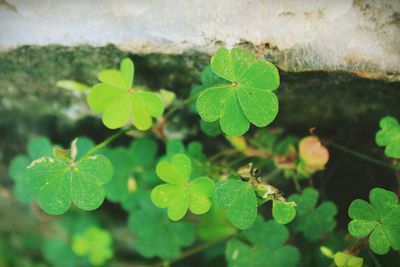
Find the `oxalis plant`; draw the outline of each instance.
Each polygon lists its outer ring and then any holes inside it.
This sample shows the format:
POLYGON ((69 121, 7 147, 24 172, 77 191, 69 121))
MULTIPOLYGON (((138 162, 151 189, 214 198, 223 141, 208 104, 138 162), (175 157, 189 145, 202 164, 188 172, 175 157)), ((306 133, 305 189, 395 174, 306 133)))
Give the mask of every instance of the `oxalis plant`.
MULTIPOLYGON (((317 188, 313 187, 313 177, 324 169, 329 160, 329 150, 319 137, 311 132, 308 136, 298 137, 284 134, 277 128, 264 128, 272 123, 278 114, 279 104, 276 92, 280 83, 279 71, 272 63, 256 57, 253 52, 238 48, 219 48, 203 71, 200 84, 194 87, 187 99, 178 99, 172 91, 162 89, 157 92, 134 82, 134 64, 130 58, 122 59, 119 69, 106 69, 98 74, 99 83, 90 88, 74 81, 59 81, 58 86, 87 92, 87 102, 91 110, 100 116, 105 127, 119 130, 99 144, 85 137, 77 137, 66 150, 45 137, 33 137, 27 145, 27 154, 15 157, 10 166, 10 175, 15 183, 14 192, 20 203, 37 205, 48 215, 63 215, 57 217, 62 234, 56 233, 43 239, 42 254, 49 266, 178 266, 183 259, 203 252, 206 266, 264 267, 319 266, 381 266, 375 254, 397 253, 400 248, 400 210, 397 193, 381 188, 372 188, 368 199, 355 199, 348 208, 349 221, 347 234, 336 228, 337 207, 334 203, 323 198, 317 188), (120 262, 114 247, 122 245, 113 228, 105 225, 89 212, 99 208, 105 200, 121 207, 128 215, 124 225, 131 233, 126 255, 132 255, 129 264, 120 262), (198 113, 196 124, 207 140, 205 153, 201 142, 195 141, 187 142, 169 137, 168 127, 174 116, 185 112, 189 114, 198 113), (129 146, 117 147, 109 144, 122 135, 133 137, 129 146), (224 253, 225 263, 217 260, 224 253), (294 186, 282 186, 288 182, 294 186)), ((380 122, 381 129, 376 134, 376 144, 385 148, 385 154, 393 159, 400 159, 400 126, 395 117, 384 117, 380 122)), ((369 161, 386 166, 398 173, 399 166, 395 160, 390 163, 381 162, 333 143, 338 148, 369 161)))

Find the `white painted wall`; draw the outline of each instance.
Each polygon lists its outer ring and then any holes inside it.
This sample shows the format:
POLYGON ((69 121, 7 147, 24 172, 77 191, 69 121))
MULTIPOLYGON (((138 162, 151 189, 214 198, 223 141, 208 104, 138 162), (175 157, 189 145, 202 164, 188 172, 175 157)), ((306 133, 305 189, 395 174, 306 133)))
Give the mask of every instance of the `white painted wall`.
POLYGON ((400 73, 400 15, 396 18, 396 12, 400 12, 400 1, 396 0, 374 1, 366 0, 335 0, 155 0, 20 0, 0 0, 0 49, 4 50, 23 45, 42 45, 57 44, 69 46, 84 45, 102 46, 110 43, 134 53, 149 53, 153 52, 178 53, 193 49, 211 54, 221 42, 229 48, 243 41, 259 45, 267 43, 272 47, 279 64, 284 68, 299 70, 332 69, 382 71, 400 73), (295 66, 298 60, 299 66, 295 66))

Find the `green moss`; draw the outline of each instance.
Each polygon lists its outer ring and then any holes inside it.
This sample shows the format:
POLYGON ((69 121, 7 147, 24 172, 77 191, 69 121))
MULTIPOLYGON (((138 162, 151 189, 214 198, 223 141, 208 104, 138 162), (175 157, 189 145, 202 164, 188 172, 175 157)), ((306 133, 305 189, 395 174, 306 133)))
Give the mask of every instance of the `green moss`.
MULTIPOLYGON (((11 51, 0 53, 0 130, 3 136, 0 142, 5 162, 17 152, 22 150, 27 139, 31 135, 37 133, 45 134, 56 140, 71 136, 67 132, 78 134, 87 131, 93 132, 102 128, 100 123, 97 128, 92 128, 94 119, 85 121, 85 125, 70 123, 64 112, 73 104, 85 105, 85 100, 76 96, 71 92, 55 87, 56 80, 65 79, 73 79, 90 85, 96 83, 96 75, 99 70, 117 66, 119 61, 129 54, 112 46, 100 47, 62 47, 58 46, 36 47, 25 46, 11 51), (84 126, 91 123, 90 127, 84 126)), ((340 72, 310 72, 294 73, 281 71, 281 86, 277 92, 280 100, 280 109, 275 126, 284 126, 294 132, 304 134, 308 128, 316 126, 318 133, 329 135, 345 135, 349 138, 358 139, 360 134, 365 135, 368 131, 372 134, 377 128, 380 117, 390 114, 400 119, 400 110, 398 106, 400 95, 400 84, 360 78, 352 74, 340 72)), ((190 88, 199 81, 200 72, 209 61, 209 55, 192 52, 188 52, 182 55, 149 54, 145 55, 129 55, 135 63, 136 70, 135 81, 155 89, 163 87, 176 92, 179 97, 183 98, 189 95, 190 88)), ((274 58, 270 54, 265 57, 274 58)))

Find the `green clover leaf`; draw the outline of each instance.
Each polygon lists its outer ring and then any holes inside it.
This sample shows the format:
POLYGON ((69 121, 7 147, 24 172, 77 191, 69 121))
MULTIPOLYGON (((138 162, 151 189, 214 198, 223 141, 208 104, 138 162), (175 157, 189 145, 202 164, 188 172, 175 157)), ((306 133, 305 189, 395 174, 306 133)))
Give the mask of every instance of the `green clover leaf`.
POLYGON ((99 228, 95 226, 93 226, 86 229, 83 233, 73 235, 72 248, 75 254, 79 256, 83 256, 87 257, 90 263, 95 266, 99 266, 104 264, 107 260, 111 259, 113 255, 111 234, 107 231, 99 228))
POLYGON ((149 192, 141 191, 137 193, 141 196, 136 199, 136 205, 129 210, 130 214, 128 222, 128 228, 134 233, 136 249, 143 257, 149 258, 157 256, 163 259, 171 260, 177 258, 181 253, 181 248, 189 246, 195 241, 195 230, 193 224, 186 222, 171 222, 168 218, 165 211, 154 206, 150 199, 149 192))
POLYGON ((372 250, 377 254, 386 254, 391 248, 398 250, 400 249, 400 207, 397 196, 393 192, 385 190, 381 188, 375 188, 370 191, 369 197, 370 203, 360 199, 354 200, 351 204, 348 211, 349 215, 352 220, 348 225, 348 229, 351 235, 357 238, 362 238, 369 235, 369 244, 372 250))
POLYGON ((296 266, 300 259, 300 254, 297 248, 289 245, 284 245, 289 237, 289 232, 286 227, 273 221, 269 221, 265 222, 261 217, 258 217, 255 223, 250 229, 243 231, 243 235, 249 242, 251 246, 238 239, 234 239, 228 242, 225 255, 228 262, 228 266, 243 267, 292 267, 296 266))
POLYGON ((227 219, 235 226, 240 229, 246 229, 252 226, 257 216, 257 202, 256 195, 251 184, 237 179, 226 179, 228 180, 221 181, 216 185, 214 194, 214 198, 215 204, 219 206, 228 208, 227 215, 227 219))
POLYGON ((128 57, 121 61, 120 70, 111 69, 102 71, 98 74, 98 78, 101 82, 93 87, 89 93, 87 101, 91 109, 97 112, 103 113, 103 121, 104 125, 111 129, 119 128, 131 121, 136 128, 143 131, 149 129, 152 125, 152 117, 156 118, 162 115, 164 111, 164 105, 159 95, 152 92, 143 91, 141 87, 132 87, 134 76, 134 67, 133 63, 128 57))
MULTIPOLYGON (((190 92, 190 97, 194 97, 194 96, 198 95, 209 87, 213 85, 225 83, 229 82, 225 80, 216 75, 212 70, 211 65, 207 65, 203 70, 201 74, 201 85, 197 85, 192 88, 190 92)), ((189 107, 192 112, 196 113, 197 111, 195 102, 192 102, 189 107)))
POLYGON ((273 200, 272 214, 275 221, 280 224, 286 224, 290 222, 295 218, 296 214, 296 203, 292 202, 288 202, 279 200, 273 200))
POLYGON ((257 60, 252 52, 246 50, 235 48, 230 52, 225 48, 220 48, 211 59, 211 65, 212 71, 220 77, 230 82, 213 86, 203 91, 199 96, 196 103, 197 110, 201 118, 208 122, 219 121, 222 131, 227 135, 243 135, 249 128, 251 123, 258 127, 264 127, 271 123, 275 118, 278 112, 278 100, 275 94, 271 91, 276 89, 279 85, 279 76, 278 71, 274 65, 264 60, 257 60))
POLYGON ((386 146, 385 151, 386 156, 400 159, 400 127, 399 123, 395 118, 390 116, 386 116, 380 120, 380 125, 381 129, 377 133, 375 137, 376 143, 380 146, 386 146))
POLYGON ((322 234, 330 232, 335 228, 336 224, 334 217, 337 213, 337 209, 334 203, 326 201, 317 207, 318 198, 319 194, 315 189, 309 188, 303 190, 302 195, 295 194, 289 197, 288 201, 294 201, 297 205, 297 215, 293 223, 293 230, 297 232, 302 232, 307 240, 313 241, 318 240, 322 234))
POLYGON ((134 140, 128 148, 120 147, 110 149, 110 148, 103 150, 103 154, 109 159, 114 167, 114 172, 113 177, 110 182, 106 185, 107 199, 113 202, 123 202, 127 199, 129 195, 135 192, 136 188, 131 188, 129 183, 140 183, 140 185, 151 184, 151 185, 155 184, 158 179, 153 169, 155 165, 158 147, 156 142, 149 138, 139 138, 134 140))
POLYGON ((106 157, 100 155, 96 155, 76 161, 65 161, 48 157, 43 157, 34 161, 28 166, 26 174, 28 183, 38 191, 39 206, 48 213, 54 215, 64 214, 69 208, 72 202, 78 207, 84 210, 93 210, 98 208, 104 200, 106 192, 103 185, 107 183, 112 177, 113 169, 112 165, 106 157))
POLYGON ((176 154, 169 160, 160 161, 157 165, 156 170, 157 174, 165 183, 157 186, 152 190, 151 197, 152 200, 155 205, 160 208, 168 208, 168 216, 171 220, 176 221, 182 219, 186 213, 188 209, 195 214, 201 214, 205 213, 210 209, 211 205, 210 195, 212 194, 214 187, 214 183, 209 177, 198 177, 190 181, 189 180, 192 170, 191 159, 184 154, 176 154))

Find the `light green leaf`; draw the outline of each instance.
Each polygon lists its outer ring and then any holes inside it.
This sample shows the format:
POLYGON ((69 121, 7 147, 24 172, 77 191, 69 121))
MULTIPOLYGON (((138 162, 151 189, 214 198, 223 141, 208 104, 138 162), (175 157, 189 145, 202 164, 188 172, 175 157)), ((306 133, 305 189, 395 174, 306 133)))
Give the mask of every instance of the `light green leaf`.
POLYGON ((56 215, 65 213, 69 208, 72 201, 75 205, 84 210, 93 210, 99 207, 105 199, 105 191, 103 185, 107 183, 111 178, 113 170, 112 166, 108 159, 101 155, 97 155, 74 162, 67 162, 47 157, 44 157, 31 163, 26 173, 29 184, 38 190, 39 206, 49 214, 56 215))
POLYGON ((296 214, 296 207, 295 209, 296 204, 293 202, 288 202, 277 200, 273 200, 273 203, 272 214, 275 221, 280 224, 286 224, 290 222, 295 218, 296 214))
POLYGON ((132 87, 134 78, 134 66, 133 61, 128 58, 126 58, 122 60, 120 66, 120 71, 125 83, 129 88, 132 87))
POLYGON ((106 70, 99 73, 99 79, 102 83, 95 85, 90 92, 87 100, 90 108, 97 112, 103 113, 103 122, 108 128, 113 129, 119 128, 131 121, 134 126, 143 131, 149 129, 152 125, 152 119, 161 116, 164 111, 164 105, 159 95, 151 92, 144 92, 138 87, 132 87, 134 72, 134 67, 133 62, 129 59, 123 59, 120 70, 106 70))
POLYGON ((95 226, 93 226, 86 229, 83 233, 73 235, 72 248, 75 254, 79 256, 83 256, 87 257, 90 263, 95 266, 100 266, 113 257, 112 242, 111 234, 107 231, 99 228, 95 226))
POLYGON ((204 214, 210 209, 211 205, 211 201, 209 197, 213 192, 214 186, 214 182, 210 178, 206 177, 198 177, 190 182, 189 186, 190 204, 189 208, 192 213, 197 214, 204 214))
POLYGON ((184 154, 175 154, 169 159, 163 160, 158 163, 156 169, 157 174, 161 179, 167 183, 156 186, 151 193, 151 199, 156 206, 162 208, 168 208, 168 217, 172 220, 177 221, 184 217, 188 209, 195 214, 202 214, 208 211, 211 205, 210 197, 214 187, 213 181, 207 177, 199 177, 193 180, 188 183, 192 170, 191 159, 184 154))
POLYGON ((384 254, 388 253, 391 247, 396 250, 400 250, 400 224, 398 223, 400 220, 400 207, 397 196, 393 192, 380 188, 375 188, 370 191, 369 198, 371 204, 363 200, 357 199, 352 202, 349 208, 349 215, 352 220, 348 225, 348 229, 351 235, 358 238, 364 237, 370 234, 369 243, 372 250, 377 254, 384 254))
POLYGON ((361 257, 357 257, 343 252, 337 252, 334 256, 334 260, 335 264, 339 267, 362 267, 363 265, 363 260, 361 257))
POLYGON ((387 116, 380 120, 380 125, 381 129, 377 133, 375 137, 376 143, 380 146, 386 146, 385 151, 386 156, 400 159, 400 125, 395 117, 387 116))
POLYGON ((188 156, 191 160, 192 170, 190 176, 191 180, 192 179, 202 176, 206 176, 209 172, 210 168, 208 164, 207 159, 203 152, 203 147, 201 143, 197 142, 188 143, 187 150, 181 140, 170 140, 167 142, 166 149, 167 153, 166 156, 161 158, 161 160, 166 159, 170 160, 174 155, 179 154, 184 154, 188 156))
POLYGON ((218 183, 215 188, 214 199, 215 203, 219 206, 228 208, 227 217, 230 222, 235 226, 241 229, 246 229, 252 226, 256 218, 257 214, 257 203, 256 196, 253 189, 252 185, 246 182, 234 179, 228 179, 218 183))
POLYGON ((235 48, 230 52, 225 48, 220 48, 211 59, 211 67, 213 72, 227 81, 225 84, 219 84, 212 86, 205 90, 199 89, 201 92, 197 100, 196 107, 199 114, 202 119, 207 122, 220 121, 221 128, 224 133, 228 135, 242 135, 248 130, 251 123, 259 127, 263 127, 271 123, 276 117, 278 110, 278 101, 276 95, 270 91, 276 89, 279 85, 279 77, 277 69, 273 64, 261 60, 257 61, 251 52, 246 50, 235 48))

